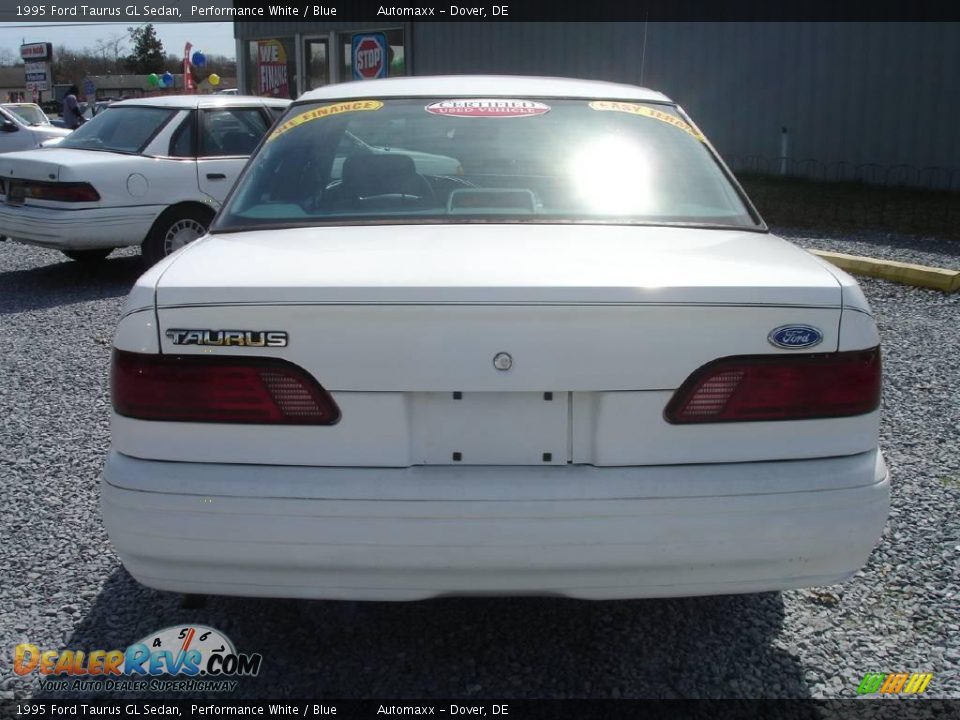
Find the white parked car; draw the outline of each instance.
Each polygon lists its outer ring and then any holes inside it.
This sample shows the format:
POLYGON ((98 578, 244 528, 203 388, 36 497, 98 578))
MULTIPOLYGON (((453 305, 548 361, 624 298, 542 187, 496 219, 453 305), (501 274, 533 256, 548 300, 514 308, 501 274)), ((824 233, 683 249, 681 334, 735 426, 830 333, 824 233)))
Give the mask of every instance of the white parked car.
POLYGON ((878 331, 865 297, 850 276, 770 233, 727 168, 684 112, 661 93, 622 84, 518 77, 420 77, 333 85, 307 93, 288 110, 252 159, 207 235, 148 271, 133 287, 117 330, 112 371, 112 447, 102 481, 102 515, 110 537, 129 573, 147 586, 184 593, 319 598, 409 600, 449 594, 547 594, 606 599, 748 592, 837 583, 861 568, 881 534, 888 512, 890 480, 877 442, 881 377, 878 331), (401 150, 457 158, 463 174, 425 175, 401 150), (375 154, 343 140, 347 132, 372 147, 397 149, 375 154))
POLYGON ((0 234, 20 242, 58 249, 75 260, 101 260, 117 247, 141 245, 147 261, 154 262, 205 233, 209 224, 254 148, 289 101, 254 97, 192 96, 142 98, 114 103, 51 148, 0 155, 0 193, 0 234))
POLYGON ((71 134, 71 130, 54 126, 38 104, 32 103, 0 103, 0 153, 6 153, 40 148, 45 142, 71 134))

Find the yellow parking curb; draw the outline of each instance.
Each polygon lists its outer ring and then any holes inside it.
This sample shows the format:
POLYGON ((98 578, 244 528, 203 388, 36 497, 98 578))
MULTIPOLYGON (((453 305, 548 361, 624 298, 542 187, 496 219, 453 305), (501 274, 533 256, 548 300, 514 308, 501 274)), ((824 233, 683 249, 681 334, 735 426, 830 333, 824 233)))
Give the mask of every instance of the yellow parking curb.
POLYGON ((960 290, 960 271, 899 262, 818 250, 808 251, 851 273, 884 279, 908 285, 930 288, 950 293, 960 290))

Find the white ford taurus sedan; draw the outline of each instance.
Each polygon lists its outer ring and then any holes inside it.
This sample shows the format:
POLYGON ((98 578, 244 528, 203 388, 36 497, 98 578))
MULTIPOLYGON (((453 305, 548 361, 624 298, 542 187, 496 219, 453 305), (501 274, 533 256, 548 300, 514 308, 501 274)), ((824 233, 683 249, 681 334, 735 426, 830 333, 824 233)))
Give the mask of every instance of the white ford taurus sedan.
POLYGON ((152 263, 202 235, 255 147, 290 101, 254 97, 192 96, 142 98, 115 103, 52 147, 0 155, 0 233, 16 241, 60 250, 73 260, 101 260, 117 247, 140 245, 147 260, 152 263))
POLYGON ((70 134, 71 130, 53 125, 40 106, 34 103, 0 103, 0 153, 6 153, 40 148, 47 142, 59 140, 70 134))
POLYGON ((309 92, 290 107, 253 157, 207 235, 162 261, 135 283, 116 333, 112 372, 113 442, 102 480, 102 514, 110 537, 129 573, 147 586, 184 593, 317 598, 410 600, 448 594, 555 594, 584 598, 624 598, 749 592, 836 583, 863 566, 889 514, 889 480, 877 442, 881 376, 878 329, 863 294, 851 277, 770 233, 712 147, 680 108, 661 93, 626 85, 544 78, 453 77, 396 79, 337 85, 309 92), (455 158, 456 163, 428 163, 445 175, 418 167, 417 157, 455 158))

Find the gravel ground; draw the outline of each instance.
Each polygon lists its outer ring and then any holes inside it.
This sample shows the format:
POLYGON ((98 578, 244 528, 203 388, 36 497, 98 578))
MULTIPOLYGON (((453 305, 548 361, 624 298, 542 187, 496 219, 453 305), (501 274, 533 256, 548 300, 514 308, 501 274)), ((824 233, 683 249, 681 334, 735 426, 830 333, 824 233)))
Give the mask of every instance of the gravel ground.
MULTIPOLYGON (((927 696, 960 698, 960 522, 956 511, 960 493, 960 398, 957 394, 960 298, 868 279, 863 284, 879 320, 884 343, 886 373, 882 441, 894 478, 892 516, 881 543, 864 569, 844 585, 789 592, 707 598, 594 603, 554 599, 450 599, 404 604, 288 601, 212 598, 205 609, 181 609, 178 597, 139 586, 123 571, 105 536, 97 513, 98 477, 108 446, 107 368, 112 334, 125 294, 140 271, 138 258, 127 250, 92 271, 51 252, 0 243, 0 462, 3 472, 0 488, 0 698, 25 698, 36 692, 35 677, 18 678, 11 671, 14 645, 27 641, 45 648, 113 649, 173 623, 201 622, 225 631, 241 651, 264 654, 261 676, 242 682, 237 694, 244 697, 817 697, 852 697, 865 671, 927 671, 936 673, 927 696)), ((855 240, 799 237, 799 244, 860 253, 868 246, 874 253, 911 261, 956 257, 958 246, 937 241, 858 235, 855 240)))
POLYGON ((895 261, 912 263, 960 271, 960 242, 943 240, 933 237, 918 237, 894 233, 873 231, 862 231, 854 233, 845 233, 839 243, 837 236, 822 232, 818 233, 809 230, 783 227, 772 229, 778 234, 805 248, 839 252, 895 261))

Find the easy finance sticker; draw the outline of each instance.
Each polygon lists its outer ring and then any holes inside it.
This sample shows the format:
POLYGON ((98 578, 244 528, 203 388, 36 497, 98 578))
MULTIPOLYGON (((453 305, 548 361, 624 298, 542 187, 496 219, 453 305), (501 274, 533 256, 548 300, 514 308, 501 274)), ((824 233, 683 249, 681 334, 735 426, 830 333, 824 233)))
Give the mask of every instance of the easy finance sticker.
POLYGON ((678 128, 684 131, 703 142, 705 138, 693 127, 678 117, 647 106, 633 103, 612 101, 593 101, 588 104, 591 109, 598 111, 608 111, 628 113, 656 119, 678 128))

